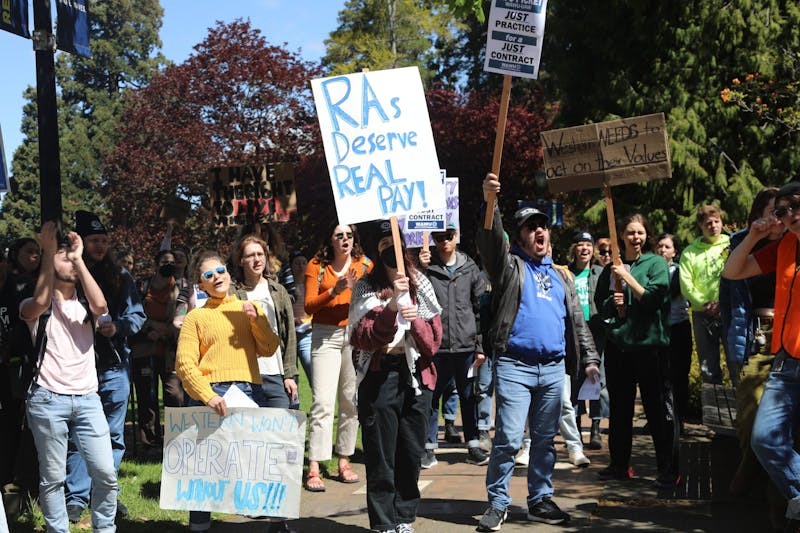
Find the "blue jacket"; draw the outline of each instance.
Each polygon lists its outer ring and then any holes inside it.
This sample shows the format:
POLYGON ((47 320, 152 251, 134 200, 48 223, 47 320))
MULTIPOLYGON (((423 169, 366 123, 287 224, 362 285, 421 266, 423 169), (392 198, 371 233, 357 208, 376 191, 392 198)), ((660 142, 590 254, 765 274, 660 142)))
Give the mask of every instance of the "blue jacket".
POLYGON ((130 349, 127 338, 140 330, 146 319, 140 297, 133 279, 127 271, 123 270, 121 274, 122 283, 116 293, 107 298, 109 309, 109 313, 117 328, 116 334, 110 339, 103 336, 98 333, 95 334, 95 349, 98 373, 121 363, 127 366, 130 356, 130 349))

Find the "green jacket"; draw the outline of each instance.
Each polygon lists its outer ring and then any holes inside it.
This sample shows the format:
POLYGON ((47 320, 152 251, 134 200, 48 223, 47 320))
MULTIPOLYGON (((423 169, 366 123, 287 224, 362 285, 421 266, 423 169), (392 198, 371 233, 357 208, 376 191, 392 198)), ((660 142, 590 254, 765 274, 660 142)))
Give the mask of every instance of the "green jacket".
POLYGON ((700 237, 682 251, 680 262, 679 277, 682 294, 689 300, 693 311, 702 311, 705 303, 719 300, 719 288, 720 276, 729 252, 730 236, 722 234, 717 242, 712 244, 705 241, 700 237))
POLYGON ((611 271, 610 264, 605 267, 598 280, 595 296, 595 302, 601 315, 605 320, 608 339, 624 349, 629 348, 668 346, 670 341, 670 325, 669 270, 666 261, 663 257, 647 252, 630 264, 630 273, 644 289, 643 297, 638 300, 634 298, 629 287, 624 288, 626 308, 624 317, 619 317, 613 301, 613 289, 610 285, 611 271))
MULTIPOLYGON (((298 375, 296 344, 296 335, 293 310, 291 298, 285 288, 278 282, 270 278, 266 278, 268 283, 270 294, 275 305, 278 324, 276 329, 280 342, 284 374, 284 378, 293 378, 298 375)), ((232 285, 230 293, 236 294, 240 300, 247 300, 247 292, 243 286, 237 283, 236 288, 232 285)))

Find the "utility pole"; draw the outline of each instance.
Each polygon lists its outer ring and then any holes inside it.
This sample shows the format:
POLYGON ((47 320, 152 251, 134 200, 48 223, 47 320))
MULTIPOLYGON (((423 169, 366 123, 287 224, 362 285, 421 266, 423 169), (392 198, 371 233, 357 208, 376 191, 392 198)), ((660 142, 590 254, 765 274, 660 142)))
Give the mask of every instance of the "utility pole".
POLYGON ((56 46, 52 25, 51 0, 33 0, 34 14, 34 27, 33 40, 36 62, 40 184, 41 222, 54 221, 61 229, 62 207, 60 161, 54 58, 56 46))

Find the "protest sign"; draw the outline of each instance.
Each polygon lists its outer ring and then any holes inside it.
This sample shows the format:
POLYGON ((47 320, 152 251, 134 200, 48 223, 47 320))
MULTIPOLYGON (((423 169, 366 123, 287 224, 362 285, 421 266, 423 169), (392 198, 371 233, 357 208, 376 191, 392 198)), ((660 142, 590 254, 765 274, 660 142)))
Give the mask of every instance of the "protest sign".
POLYGON ((460 243, 459 200, 459 179, 455 177, 445 178, 446 202, 446 208, 442 210, 432 210, 412 214, 398 218, 400 226, 408 248, 418 248, 423 246, 424 242, 423 238, 426 233, 445 231, 449 222, 455 224, 457 231, 456 243, 460 243))
POLYGON ((223 419, 209 408, 203 407, 165 408, 165 433, 161 481, 160 506, 164 509, 210 511, 257 516, 297 518, 299 514, 306 425, 306 418, 303 412, 286 409, 264 408, 231 408, 223 419))
POLYGON ((296 212, 296 197, 294 187, 294 170, 290 163, 276 163, 266 165, 231 167, 213 167, 209 173, 211 208, 213 219, 217 227, 251 224, 258 222, 283 222, 288 221, 292 212, 296 212))
POLYGON ((311 80, 338 217, 339 224, 351 224, 445 207, 445 198, 439 175, 439 167, 419 70, 415 67, 379 71, 371 71, 311 80))
POLYGON ((488 27, 484 71, 534 79, 538 78, 544 31, 547 0, 492 0, 488 27))
POLYGON ((556 193, 662 179, 671 177, 669 149, 664 117, 663 113, 654 114, 562 129, 541 132, 545 170, 550 191, 556 193))

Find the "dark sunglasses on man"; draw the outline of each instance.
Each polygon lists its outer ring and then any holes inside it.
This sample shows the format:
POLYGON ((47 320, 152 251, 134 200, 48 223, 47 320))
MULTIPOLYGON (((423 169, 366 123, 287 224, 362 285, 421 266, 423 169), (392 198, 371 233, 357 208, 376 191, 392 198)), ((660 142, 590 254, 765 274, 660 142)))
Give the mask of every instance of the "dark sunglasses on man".
POLYGON ((442 243, 446 241, 450 241, 454 239, 455 233, 454 231, 448 231, 444 233, 434 233, 432 236, 436 243, 442 243))
POLYGON ((550 228, 550 224, 546 219, 538 217, 531 217, 525 222, 523 226, 527 231, 532 232, 539 228, 545 229, 546 230, 550 228))

